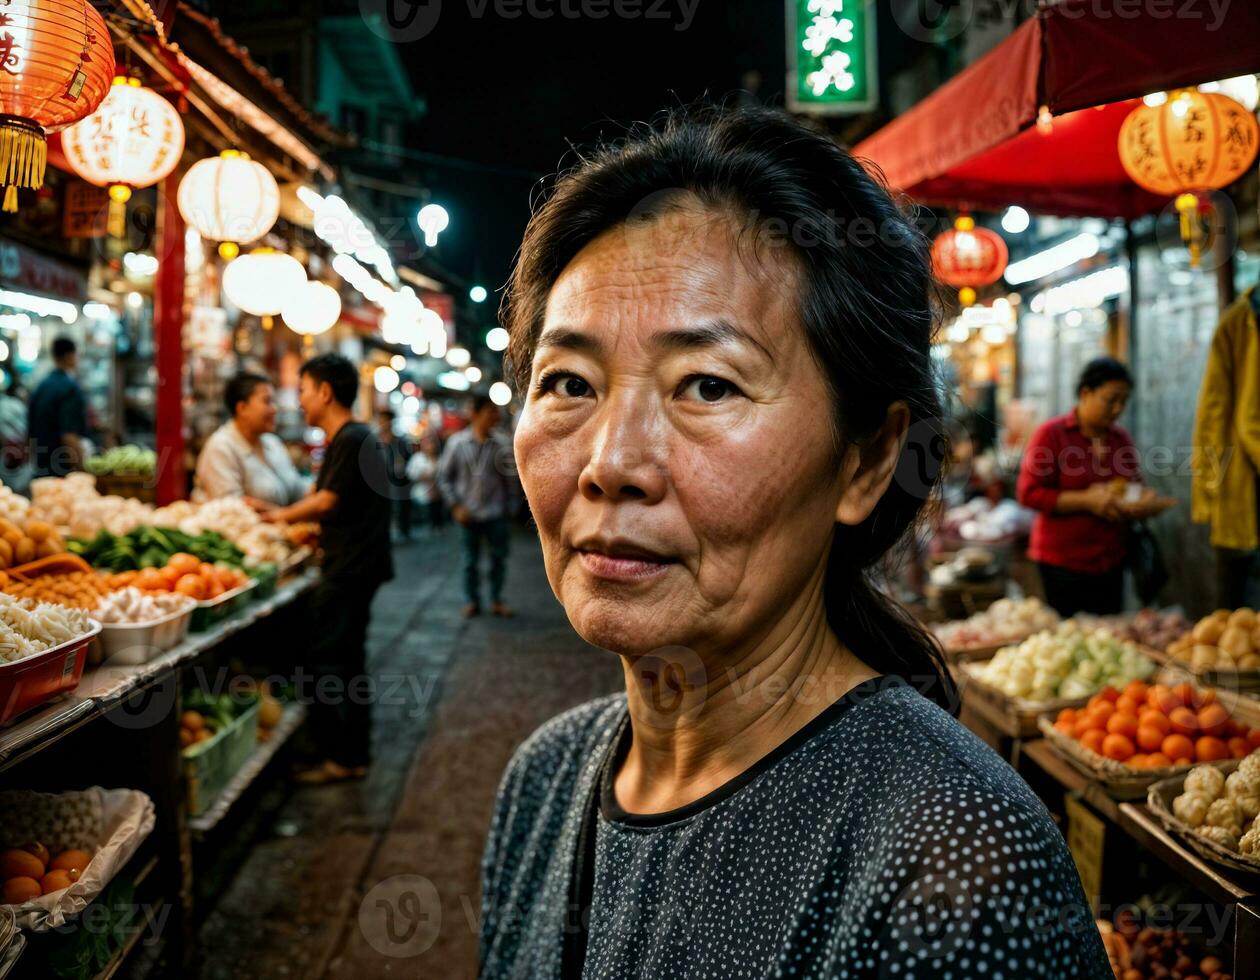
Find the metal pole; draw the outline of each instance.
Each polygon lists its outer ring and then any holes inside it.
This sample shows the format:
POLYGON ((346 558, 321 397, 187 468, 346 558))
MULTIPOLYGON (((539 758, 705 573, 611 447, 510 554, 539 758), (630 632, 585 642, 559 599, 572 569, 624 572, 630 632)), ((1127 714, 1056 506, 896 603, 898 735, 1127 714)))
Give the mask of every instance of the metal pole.
POLYGON ((155 364, 157 376, 155 435, 158 464, 156 495, 161 506, 186 496, 183 418, 183 338, 185 275, 185 224, 177 206, 178 176, 172 175, 165 179, 159 191, 159 221, 157 247, 159 263, 154 286, 154 326, 155 364))

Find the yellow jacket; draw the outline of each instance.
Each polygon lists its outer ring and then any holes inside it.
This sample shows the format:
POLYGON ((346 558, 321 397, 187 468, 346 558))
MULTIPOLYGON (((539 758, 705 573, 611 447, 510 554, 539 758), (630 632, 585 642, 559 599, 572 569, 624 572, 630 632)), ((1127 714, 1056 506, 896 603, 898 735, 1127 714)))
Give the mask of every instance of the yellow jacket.
POLYGON ((1215 547, 1250 550, 1260 547, 1260 532, 1257 527, 1257 473, 1260 469, 1260 337, 1250 289, 1226 310, 1215 332, 1199 397, 1193 447, 1191 515, 1193 522, 1211 524, 1211 544, 1215 547))

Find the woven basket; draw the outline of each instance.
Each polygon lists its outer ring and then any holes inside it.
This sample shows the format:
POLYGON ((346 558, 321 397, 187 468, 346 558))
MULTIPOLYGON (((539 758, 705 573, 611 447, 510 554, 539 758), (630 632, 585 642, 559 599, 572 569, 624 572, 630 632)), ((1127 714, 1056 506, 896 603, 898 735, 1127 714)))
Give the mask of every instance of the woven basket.
MULTIPOLYGON (((1233 851, 1208 839, 1201 837, 1172 813, 1172 802, 1183 791, 1184 775, 1158 781, 1148 788, 1147 807, 1163 827, 1181 840, 1199 855, 1212 862, 1234 870, 1260 876, 1260 858, 1233 851)), ((1239 759, 1209 764, 1227 774, 1235 770, 1239 763, 1239 759)))
POLYGON ((1145 797, 1152 783, 1172 777, 1183 777, 1194 765, 1136 769, 1092 751, 1072 737, 1055 729, 1053 715, 1047 714, 1038 719, 1038 728, 1052 748, 1082 773, 1102 785, 1108 796, 1118 800, 1139 800, 1145 797))

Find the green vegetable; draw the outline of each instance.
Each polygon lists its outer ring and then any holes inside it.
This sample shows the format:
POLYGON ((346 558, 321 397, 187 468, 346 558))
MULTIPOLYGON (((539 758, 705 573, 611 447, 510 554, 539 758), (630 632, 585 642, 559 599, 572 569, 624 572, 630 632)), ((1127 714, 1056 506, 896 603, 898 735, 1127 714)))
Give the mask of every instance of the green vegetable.
POLYGON ((73 538, 67 542, 67 548, 96 567, 116 572, 164 566, 173 554, 180 552, 191 553, 203 562, 227 564, 239 568, 244 568, 245 557, 241 549, 216 532, 206 531, 194 536, 172 528, 154 528, 145 526, 136 529, 126 535, 118 536, 103 530, 89 541, 73 538))
POLYGON ((127 475, 151 477, 155 474, 157 458, 155 451, 132 445, 111 448, 102 454, 87 459, 84 464, 85 470, 96 476, 127 475))

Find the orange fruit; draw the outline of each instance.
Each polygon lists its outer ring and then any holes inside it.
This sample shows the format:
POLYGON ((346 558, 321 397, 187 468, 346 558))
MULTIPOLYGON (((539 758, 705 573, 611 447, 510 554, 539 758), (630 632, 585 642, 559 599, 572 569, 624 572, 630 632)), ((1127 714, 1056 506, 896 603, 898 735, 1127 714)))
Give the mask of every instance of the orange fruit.
POLYGON ((1182 704, 1169 687, 1157 683, 1149 689, 1147 701, 1152 708, 1160 711, 1166 715, 1171 713, 1171 711, 1182 704))
POLYGON ((1135 754, 1135 748, 1131 740, 1123 734, 1113 734, 1106 735, 1103 741, 1102 748, 1102 754, 1111 759, 1122 762, 1126 761, 1135 754))
POLYGON ((1071 736, 1073 729, 1073 722, 1061 719, 1055 722, 1053 727, 1064 734, 1071 736))
POLYGON ((1089 710, 1092 715, 1100 720, 1100 723, 1104 725, 1109 717, 1116 711, 1114 704, 1108 701, 1102 701, 1089 710))
POLYGON ((1252 728, 1247 732, 1246 737, 1249 744, 1253 749, 1260 748, 1260 728, 1252 728))
POLYGON ((1233 758, 1241 759, 1247 756, 1251 750, 1250 746, 1246 739, 1235 735, 1227 740, 1227 745, 1233 758))
POLYGON ((1194 702, 1195 706, 1200 708, 1209 704, 1216 703, 1217 699, 1216 690, 1209 688, 1205 688, 1195 692, 1194 702))
POLYGON ((1171 688, 1172 693, 1183 706, 1189 706, 1193 704, 1195 700, 1195 691, 1193 686, 1188 682, 1182 682, 1175 685, 1171 688))
POLYGON ((5 879, 21 877, 27 877, 38 880, 45 872, 45 864, 37 857, 25 849, 11 849, 0 853, 0 878, 5 879))
POLYGON ((1137 702, 1141 703, 1145 701, 1150 687, 1144 681, 1136 679, 1127 684, 1123 692, 1137 702))
POLYGON ((1197 723, 1201 734, 1220 737, 1224 735, 1229 718, 1227 711, 1218 703, 1209 703, 1200 708, 1197 714, 1197 723))
POLYGON ((1070 723, 1075 722, 1078 716, 1076 709, 1070 708, 1063 708, 1058 715, 1056 721, 1061 722, 1066 721, 1070 723))
POLYGON ((68 871, 62 870, 54 870, 47 873, 42 879, 40 883, 41 887, 41 894, 46 895, 59 890, 69 887, 72 882, 68 871))
POLYGON ((1246 738, 1248 730, 1246 725, 1231 718, 1226 722, 1226 731, 1229 736, 1239 736, 1246 738))
POLYGON ((81 871, 87 867, 91 860, 91 856, 86 851, 79 849, 69 849, 57 855, 52 861, 51 868, 57 870, 77 870, 81 871))
POLYGON ((1195 735, 1198 730, 1198 718, 1194 711, 1187 707, 1177 707, 1169 714, 1169 720, 1173 731, 1185 735, 1195 735))
POLYGON ((165 578, 159 570, 151 568, 147 568, 140 571, 133 583, 136 587, 144 591, 165 590, 165 578))
POLYGON ((191 710, 186 710, 181 715, 180 722, 181 726, 195 732, 205 727, 205 719, 199 712, 191 710))
POLYGON ((180 574, 194 573, 198 571, 201 563, 197 557, 189 553, 183 552, 177 552, 171 556, 166 566, 175 569, 180 574))
POLYGON ((1156 709, 1149 708, 1139 713, 1139 727, 1147 726, 1159 729, 1163 734, 1167 734, 1171 732, 1171 724, 1168 719, 1168 716, 1156 709))
POLYGON ((1137 744, 1144 752, 1158 752, 1161 748, 1165 733, 1155 726, 1143 724, 1138 726, 1136 737, 1137 744))
POLYGON ((1149 756, 1142 753, 1136 753, 1128 759, 1126 764, 1132 768, 1147 768, 1149 765, 1149 756))
POLYGON ((1083 714, 1073 723, 1071 732, 1073 736, 1079 740, 1088 732, 1092 730, 1101 730, 1101 726, 1095 724, 1095 717, 1089 712, 1083 714))
POLYGON ((194 573, 188 573, 180 576, 174 587, 174 591, 191 597, 195 599, 200 599, 204 597, 206 591, 202 577, 194 573))
POLYGON ((1107 719, 1106 729, 1110 733, 1123 735, 1131 740, 1136 736, 1138 728, 1138 721, 1135 715, 1125 712, 1117 711, 1107 719))
POLYGON ((1098 695, 1103 699, 1113 703, 1119 698, 1121 692, 1113 686, 1109 685, 1099 691, 1098 695))
POLYGON ((1171 767, 1173 763, 1171 759, 1162 752, 1156 752, 1149 755, 1147 759, 1147 763, 1149 768, 1164 767, 1171 767))
POLYGON ((1139 711, 1139 701, 1131 696, 1127 693, 1122 693, 1115 703, 1117 712, 1121 712, 1131 714, 1136 717, 1139 711))
POLYGON ((1094 752, 1101 753, 1105 734, 1102 729, 1090 729, 1080 738, 1080 742, 1084 747, 1089 749, 1094 752))
POLYGON ((1184 758, 1191 759, 1194 755, 1194 745, 1185 734, 1175 733, 1166 736, 1161 745, 1161 752, 1170 759, 1177 760, 1184 758))
POLYGON ((46 867, 51 859, 51 856, 46 846, 39 842, 31 842, 23 845, 21 849, 27 851, 33 855, 46 867))
POLYGON ((10 878, 5 881, 3 887, 3 900, 5 904, 19 904, 38 897, 42 894, 41 883, 32 877, 24 876, 10 878))
POLYGON ((1230 752, 1226 743, 1219 738, 1212 736, 1201 736, 1195 743, 1195 750, 1194 757, 1201 762, 1216 761, 1230 757, 1230 752))

